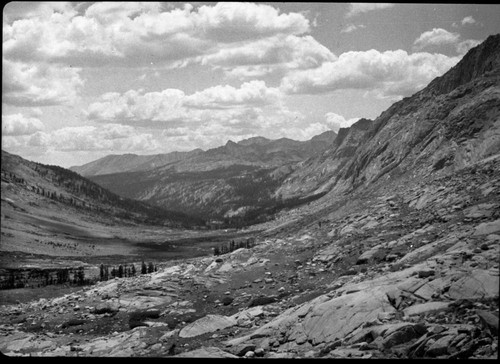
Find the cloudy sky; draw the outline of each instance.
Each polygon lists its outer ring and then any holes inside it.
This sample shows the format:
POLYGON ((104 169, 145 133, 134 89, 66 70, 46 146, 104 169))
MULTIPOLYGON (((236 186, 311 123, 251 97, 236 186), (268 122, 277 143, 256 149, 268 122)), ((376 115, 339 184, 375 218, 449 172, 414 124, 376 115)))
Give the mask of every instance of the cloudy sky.
POLYGON ((419 90, 456 64, 470 48, 476 46, 490 35, 500 33, 500 6, 466 4, 298 3, 267 3, 95 2, 10 2, 3 8, 2 149, 34 161, 66 167, 83 164, 110 154, 151 154, 211 148, 255 136, 304 140, 328 130, 348 126, 362 117, 374 119, 394 102, 419 90))

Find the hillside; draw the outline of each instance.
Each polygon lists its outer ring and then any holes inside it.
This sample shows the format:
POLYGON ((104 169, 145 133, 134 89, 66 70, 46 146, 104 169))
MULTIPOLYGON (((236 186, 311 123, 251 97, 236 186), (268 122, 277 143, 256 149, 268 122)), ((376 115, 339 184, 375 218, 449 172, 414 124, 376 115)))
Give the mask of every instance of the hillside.
POLYGON ((189 158, 202 152, 201 148, 188 152, 175 152, 164 154, 148 155, 142 156, 133 154, 115 155, 110 155, 90 163, 80 166, 75 166, 68 168, 71 170, 83 176, 89 176, 125 172, 141 171, 148 170, 167 165, 189 158))
MULTIPOLYGON (((45 165, 29 161, 15 155, 2 151, 2 163, 1 167, 2 179, 2 202, 5 198, 14 197, 21 194, 21 189, 25 200, 49 202, 55 205, 69 207, 76 211, 80 211, 92 216, 99 216, 99 215, 138 222, 158 224, 169 226, 176 226, 194 224, 203 224, 202 220, 195 220, 184 214, 159 208, 118 196, 74 172, 57 166, 45 165)), ((54 206, 46 208, 50 210, 54 206)))

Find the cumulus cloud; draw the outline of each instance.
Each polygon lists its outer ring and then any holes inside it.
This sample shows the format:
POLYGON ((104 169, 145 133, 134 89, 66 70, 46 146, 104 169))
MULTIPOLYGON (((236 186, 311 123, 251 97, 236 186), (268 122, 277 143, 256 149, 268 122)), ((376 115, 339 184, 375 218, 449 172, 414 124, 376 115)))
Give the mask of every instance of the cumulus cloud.
POLYGON ((144 93, 143 90, 130 90, 122 94, 116 92, 112 92, 101 95, 98 101, 89 105, 87 115, 90 120, 111 121, 121 120, 122 122, 133 121, 138 122, 150 120, 155 121, 161 120, 164 121, 175 120, 183 116, 185 112, 181 104, 185 95, 183 91, 176 89, 167 89, 160 92, 156 92, 144 93))
MULTIPOLYGON (((102 95, 98 101, 91 104, 88 109, 87 115, 90 120, 109 121, 134 122, 138 123, 161 122, 165 126, 175 127, 185 123, 199 122, 208 118, 225 121, 241 118, 244 112, 255 108, 268 106, 280 108, 281 93, 279 89, 267 87, 264 81, 254 81, 244 83, 238 88, 227 85, 214 86, 187 96, 183 91, 176 89, 167 89, 160 92, 150 92, 146 93, 142 90, 130 90, 122 94, 116 93, 107 93, 102 95)), ((248 119, 249 115, 244 113, 244 117, 248 119)))
POLYGON ((330 61, 336 58, 329 49, 317 42, 313 37, 309 36, 298 37, 293 35, 277 35, 275 36, 251 42, 247 42, 238 46, 224 47, 211 54, 199 57, 198 60, 202 65, 210 65, 217 68, 222 68, 228 76, 235 77, 243 79, 253 77, 258 77, 274 73, 284 73, 294 69, 303 69, 314 68, 326 61, 330 61))
POLYGON ((456 44, 461 36, 457 33, 451 33, 444 29, 440 28, 434 28, 430 31, 427 31, 421 34, 414 42, 415 48, 420 50, 427 47, 432 46, 437 46, 447 44, 456 44))
POLYGON ((239 88, 227 85, 213 87, 188 95, 179 90, 170 89, 159 92, 146 93, 142 90, 130 90, 122 94, 116 93, 103 94, 98 101, 89 106, 88 118, 96 122, 119 123, 154 128, 157 132, 160 144, 167 145, 185 150, 187 145, 198 147, 215 147, 225 143, 229 139, 235 140, 256 135, 278 138, 285 136, 296 139, 305 139, 329 129, 326 124, 310 126, 304 115, 299 112, 289 110, 285 105, 281 91, 277 88, 269 87, 262 81, 244 82, 239 88))
POLYGON ((38 118, 30 117, 26 117, 22 114, 18 113, 19 114, 2 115, 2 134, 12 136, 24 135, 28 135, 33 134, 44 129, 44 125, 38 118))
POLYGON ((414 42, 414 48, 420 50, 437 46, 449 45, 453 47, 459 55, 463 55, 470 49, 476 46, 482 42, 482 41, 470 39, 461 41, 461 34, 448 32, 447 30, 440 28, 434 28, 430 31, 427 31, 421 34, 414 42))
POLYGON ((283 79, 281 85, 282 91, 286 93, 305 94, 313 94, 329 92, 342 89, 354 89, 377 90, 380 96, 407 96, 419 90, 428 84, 431 80, 447 71, 459 61, 459 57, 448 57, 441 54, 419 53, 409 54, 405 51, 401 50, 380 52, 374 49, 362 52, 347 52, 340 55, 337 61, 323 63, 320 67, 306 72, 300 71, 292 73, 283 79))
POLYGON ((300 13, 280 14, 274 7, 263 4, 241 3, 218 3, 212 6, 204 5, 194 11, 192 5, 186 4, 183 9, 178 8, 162 12, 159 3, 142 3, 138 2, 124 3, 98 2, 89 6, 82 16, 75 11, 59 12, 45 12, 42 16, 16 20, 9 24, 5 24, 3 30, 4 39, 3 46, 4 56, 10 59, 21 60, 39 60, 63 62, 78 65, 102 65, 120 62, 124 65, 135 66, 142 64, 159 63, 170 63, 199 55, 210 53, 217 43, 229 43, 261 38, 278 34, 300 34, 309 31, 309 21, 300 13))
POLYGON ((346 15, 346 18, 349 18, 358 15, 362 13, 389 8, 394 6, 396 4, 384 3, 350 3, 349 5, 349 9, 346 15))
POLYGON ((214 6, 201 6, 195 16, 198 26, 203 29, 207 37, 225 42, 231 42, 258 37, 274 35, 278 33, 289 34, 301 34, 310 30, 309 21, 300 13, 280 14, 277 9, 271 6, 263 4, 247 3, 223 3, 218 3, 214 6))
POLYGON ((275 88, 268 88, 264 81, 258 81, 256 80, 245 83, 238 89, 228 85, 212 87, 185 97, 183 104, 188 107, 201 108, 222 108, 233 107, 239 105, 243 106, 252 105, 258 105, 274 104, 279 101, 281 94, 279 90, 275 88))
POLYGON ((70 2, 20 2, 10 2, 6 4, 3 10, 4 22, 8 23, 12 23, 13 21, 21 19, 40 18, 50 17, 54 13, 75 15, 76 11, 73 4, 70 2))
POLYGON ((341 115, 331 112, 329 112, 325 114, 326 123, 330 128, 330 129, 336 132, 341 128, 347 128, 357 122, 360 118, 355 118, 347 119, 347 120, 341 115))
POLYGON ((73 103, 78 96, 78 92, 84 83, 79 74, 80 68, 65 67, 60 65, 52 65, 43 63, 31 64, 16 62, 12 62, 4 59, 2 70, 3 75, 2 82, 2 100, 8 104, 26 106, 42 106, 73 103))
POLYGON ((276 8, 267 4, 244 3, 220 3, 200 6, 196 8, 187 3, 182 7, 166 6, 159 3, 141 2, 98 2, 90 4, 63 3, 59 4, 45 3, 26 6, 16 3, 8 9, 3 28, 4 83, 4 101, 17 105, 52 105, 71 102, 79 92, 82 82, 80 75, 83 67, 103 67, 107 66, 169 68, 184 67, 194 62, 222 68, 227 75, 242 78, 249 76, 268 74, 288 67, 295 68, 316 67, 325 60, 331 59, 331 53, 309 36, 303 35, 310 30, 309 20, 301 13, 282 13, 276 8))

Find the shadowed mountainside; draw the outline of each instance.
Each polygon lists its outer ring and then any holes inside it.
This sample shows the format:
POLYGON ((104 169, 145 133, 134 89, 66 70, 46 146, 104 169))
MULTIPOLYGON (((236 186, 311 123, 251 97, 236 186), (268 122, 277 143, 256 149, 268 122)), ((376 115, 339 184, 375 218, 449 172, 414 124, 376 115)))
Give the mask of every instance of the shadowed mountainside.
POLYGON ((56 204, 71 206, 74 210, 99 215, 111 216, 132 221, 177 226, 183 225, 188 226, 195 224, 204 224, 202 220, 192 218, 183 213, 167 210, 141 202, 121 197, 72 171, 58 166, 46 165, 29 161, 2 150, 2 162, 1 166, 2 180, 2 196, 10 189, 23 190, 23 194, 34 196, 38 195, 51 200, 56 204))
MULTIPOLYGON (((294 168, 298 168, 296 163, 316 154, 327 148, 334 142, 336 135, 333 131, 329 131, 303 142, 283 138, 276 140, 271 140, 261 137, 252 138, 235 143, 229 140, 226 145, 203 152, 173 163, 149 170, 89 176, 91 180, 122 196, 143 201, 168 209, 182 211, 188 214, 211 219, 224 220, 227 226, 242 226, 269 220, 277 209, 285 207, 281 200, 274 197, 276 190, 284 179, 294 168)), ((300 202, 300 198, 287 201, 286 205, 295 205, 300 202)))
POLYGON ((133 154, 115 155, 109 155, 105 157, 84 165, 70 167, 69 169, 83 176, 90 176, 104 174, 116 173, 128 171, 142 171, 152 169, 177 162, 181 160, 186 159, 203 152, 201 149, 196 149, 189 152, 174 152, 165 154, 149 155, 142 156, 133 154))

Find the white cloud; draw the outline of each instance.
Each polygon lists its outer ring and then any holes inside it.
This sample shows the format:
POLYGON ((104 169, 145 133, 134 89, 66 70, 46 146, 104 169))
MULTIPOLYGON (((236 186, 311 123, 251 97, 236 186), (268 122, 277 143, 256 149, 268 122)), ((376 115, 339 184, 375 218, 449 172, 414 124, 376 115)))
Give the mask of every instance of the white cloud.
POLYGON ((231 119, 235 120, 243 116, 248 117, 244 110, 268 106, 280 109, 281 92, 276 88, 270 88, 262 81, 245 82, 238 88, 227 85, 214 86, 187 96, 179 89, 167 89, 160 92, 152 92, 146 93, 141 90, 130 90, 122 94, 116 93, 103 94, 98 101, 91 104, 88 109, 88 118, 92 120, 114 122, 150 124, 152 122, 159 122, 161 127, 175 127, 187 123, 191 124, 202 121, 208 118, 227 122, 231 119))
POLYGON ((115 124, 103 124, 98 127, 92 126, 68 127, 49 132, 38 132, 31 136, 27 141, 27 146, 58 151, 64 151, 68 152, 77 151, 90 151, 123 152, 145 151, 157 149, 158 145, 151 134, 147 133, 141 133, 132 127, 115 124))
POLYGON ((224 86, 220 85, 212 87, 185 97, 183 103, 186 107, 203 108, 211 109, 212 108, 225 108, 239 106, 246 106, 251 105, 260 106, 270 104, 274 104, 278 102, 281 96, 280 90, 273 88, 268 88, 264 81, 258 81, 256 80, 245 83, 238 89, 228 85, 224 86))
POLYGON ((423 88, 434 78, 443 74, 458 62, 459 57, 448 57, 441 54, 419 53, 409 54, 405 51, 401 50, 380 52, 372 49, 364 52, 347 52, 340 55, 337 61, 324 63, 314 70, 293 72, 282 80, 281 88, 284 93, 309 94, 324 93, 344 89, 354 89, 377 90, 380 96, 407 96, 423 88))
POLYGON ((359 29, 365 28, 366 26, 362 24, 359 25, 349 24, 342 29, 341 28, 341 33, 349 33, 359 29))
POLYGON ((461 36, 457 33, 452 33, 445 30, 441 28, 433 28, 433 30, 422 33, 414 42, 414 48, 420 50, 424 48, 428 48, 438 46, 449 45, 455 48, 455 49, 458 54, 463 56, 468 50, 476 46, 482 42, 480 41, 471 39, 460 41, 461 36))
POLYGON ((468 16, 463 19, 462 18, 461 24, 464 25, 468 24, 472 24, 476 23, 475 19, 471 16, 468 16))
POLYGON ((464 17, 459 23, 455 22, 452 23, 452 27, 457 28, 459 28, 461 24, 461 26, 476 24, 477 23, 475 19, 471 16, 466 16, 468 17, 464 17))
POLYGON ((309 21, 302 13, 281 13, 271 5, 248 3, 220 3, 200 6, 196 9, 188 3, 183 8, 168 6, 164 12, 160 3, 138 2, 126 3, 98 2, 84 5, 74 3, 18 5, 11 6, 3 26, 4 88, 4 101, 16 105, 53 105, 73 102, 83 83, 79 75, 83 67, 123 66, 128 67, 169 68, 181 67, 197 62, 217 68, 221 67, 227 75, 245 78, 250 75, 263 75, 278 71, 286 72, 287 67, 296 68, 316 67, 325 60, 331 59, 332 53, 309 36, 298 36, 310 31, 309 21))
POLYGON ((330 128, 330 129, 336 132, 341 128, 347 128, 357 122, 360 118, 352 118, 347 120, 341 115, 331 112, 329 112, 325 114, 326 123, 330 128))
POLYGON ((22 139, 26 139, 22 137, 24 136, 16 136, 2 135, 1 141, 2 149, 5 150, 12 151, 14 154, 16 150, 23 148, 22 147, 27 143, 22 139))
POLYGON ((215 51, 217 43, 230 43, 245 40, 253 40, 278 34, 300 34, 309 31, 309 21, 300 13, 280 14, 274 7, 262 4, 242 3, 218 3, 212 6, 203 5, 193 12, 193 7, 188 4, 183 8, 162 12, 159 3, 117 2, 98 2, 89 6, 83 15, 79 15, 71 8, 65 12, 47 11, 42 16, 16 20, 9 24, 4 24, 3 31, 4 38, 3 45, 4 56, 10 59, 26 61, 40 60, 70 63, 74 65, 103 65, 120 63, 127 66, 135 66, 149 64, 153 61, 157 64, 170 64, 215 51))
POLYGON ((448 44, 456 44, 461 36, 456 33, 451 33, 444 29, 440 28, 434 28, 430 31, 427 31, 421 34, 414 42, 415 48, 420 50, 427 47, 432 46, 436 46, 448 44))
POLYGON ((358 15, 362 13, 368 12, 376 10, 386 9, 394 6, 396 4, 384 3, 350 3, 349 5, 349 9, 346 15, 346 18, 349 18, 358 15))
POLYGON ((114 92, 103 94, 98 101, 91 104, 88 109, 88 118, 92 120, 107 121, 135 122, 156 121, 160 120, 165 122, 185 117, 185 110, 182 106, 182 101, 186 95, 181 90, 175 89, 167 89, 160 92, 155 92, 145 93, 141 90, 130 90, 122 94, 114 92))
POLYGON ((78 90, 82 87, 84 83, 79 74, 80 69, 58 65, 51 65, 43 63, 31 64, 16 62, 12 62, 4 59, 2 70, 3 75, 2 84, 2 100, 9 104, 27 106, 41 106, 72 103, 78 98, 78 90))
POLYGON ((30 117, 26 117, 22 114, 18 113, 19 114, 2 115, 2 134, 5 135, 15 136, 18 135, 28 135, 33 134, 44 129, 43 123, 37 118, 30 117))
POLYGON ((207 37, 224 42, 230 42, 259 37, 274 35, 279 33, 286 34, 301 34, 309 31, 309 21, 300 13, 280 14, 277 9, 271 6, 263 4, 247 3, 218 3, 214 6, 201 6, 198 10, 196 17, 198 27, 203 29, 207 37))
POLYGON ((197 61, 204 65, 209 65, 222 68, 228 76, 242 78, 257 77, 278 72, 285 73, 290 70, 299 69, 315 68, 324 62, 333 60, 337 57, 330 50, 319 43, 311 36, 298 37, 293 35, 283 36, 283 34, 251 42, 246 42, 238 46, 224 47, 211 54, 199 57, 197 61))
POLYGON ((18 1, 16 2, 11 2, 7 3, 3 10, 4 10, 4 23, 10 23, 18 19, 47 18, 53 15, 51 14, 57 13, 61 15, 65 14, 71 16, 75 15, 76 11, 73 6, 75 5, 70 2, 26 2, 18 1))
POLYGON ((277 138, 285 136, 302 139, 311 137, 317 132, 328 130, 326 123, 320 128, 316 125, 312 127, 301 113, 289 110, 284 104, 280 89, 269 87, 262 81, 252 81, 243 84, 238 88, 230 86, 216 86, 188 95, 178 90, 171 89, 160 92, 145 93, 141 90, 131 90, 122 94, 114 93, 103 94, 98 102, 89 105, 88 118, 94 121, 120 123, 154 128, 157 132, 160 144, 185 150, 187 145, 198 147, 215 147, 225 143, 227 139, 236 139, 258 135, 277 138), (186 144, 180 144, 182 140, 186 144))

